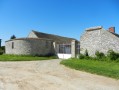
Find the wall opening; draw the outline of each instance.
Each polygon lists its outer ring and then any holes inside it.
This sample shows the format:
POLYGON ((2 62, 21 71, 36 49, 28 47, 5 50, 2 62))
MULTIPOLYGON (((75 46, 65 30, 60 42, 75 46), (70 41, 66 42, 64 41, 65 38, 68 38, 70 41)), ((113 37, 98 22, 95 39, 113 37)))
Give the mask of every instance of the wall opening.
POLYGON ((58 53, 71 54, 71 44, 59 44, 59 48, 58 53))
POLYGON ((14 49, 14 42, 12 42, 12 49, 14 49))

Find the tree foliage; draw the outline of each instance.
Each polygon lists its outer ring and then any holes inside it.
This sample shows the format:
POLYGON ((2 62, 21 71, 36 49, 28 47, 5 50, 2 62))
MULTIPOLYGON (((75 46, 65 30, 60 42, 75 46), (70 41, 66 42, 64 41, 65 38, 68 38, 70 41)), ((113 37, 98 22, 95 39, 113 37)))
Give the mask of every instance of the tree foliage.
POLYGON ((97 59, 101 59, 105 57, 105 54, 102 52, 96 51, 95 54, 97 59))
POLYGON ((85 56, 89 56, 88 51, 86 48, 85 52, 85 56))
POLYGON ((11 39, 15 39, 16 37, 17 36, 13 35, 9 38, 11 39))

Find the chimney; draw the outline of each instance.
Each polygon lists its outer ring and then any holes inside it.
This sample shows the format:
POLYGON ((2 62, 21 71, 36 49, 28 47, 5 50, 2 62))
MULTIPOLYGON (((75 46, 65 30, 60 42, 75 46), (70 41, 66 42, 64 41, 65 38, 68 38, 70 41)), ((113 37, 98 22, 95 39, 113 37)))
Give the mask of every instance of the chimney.
POLYGON ((109 30, 109 32, 115 33, 115 27, 110 27, 109 30))

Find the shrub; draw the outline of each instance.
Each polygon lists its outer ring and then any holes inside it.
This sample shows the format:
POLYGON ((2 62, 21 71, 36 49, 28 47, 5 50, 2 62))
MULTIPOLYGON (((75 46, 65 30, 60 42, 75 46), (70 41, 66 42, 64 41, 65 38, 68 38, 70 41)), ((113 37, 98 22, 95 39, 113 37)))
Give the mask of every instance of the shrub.
POLYGON ((83 55, 85 54, 80 54, 79 57, 79 59, 83 59, 88 60, 92 59, 92 57, 88 56, 83 55))
POLYGON ((109 50, 107 56, 110 60, 117 60, 119 57, 119 53, 114 52, 113 50, 109 50))
POLYGON ((87 49, 86 49, 84 54, 81 54, 80 52, 79 59, 89 59, 89 57, 87 49))
POLYGON ((5 51, 5 46, 1 46, 1 49, 5 51))
POLYGON ((53 53, 49 53, 45 55, 39 54, 41 55, 37 54, 32 55, 30 56, 39 57, 52 57, 52 56, 56 57, 57 56, 53 53))
POLYGON ((87 49, 85 51, 85 56, 89 56, 87 49))
POLYGON ((84 59, 86 57, 82 54, 80 54, 79 57, 79 59, 84 59))
POLYGON ((97 60, 108 61, 113 60, 119 62, 119 53, 114 52, 113 50, 109 50, 106 56, 105 55, 103 52, 96 51, 95 54, 96 57, 93 57, 89 56, 87 49, 84 54, 80 54, 79 57, 79 59, 92 60, 97 60))
POLYGON ((2 47, 4 46, 0 47, 0 55, 2 55, 5 51, 4 47, 2 47))
POLYGON ((119 58, 115 60, 117 61, 115 62, 119 62, 119 58))
POLYGON ((4 54, 2 53, 4 52, 0 52, 0 55, 4 54))
POLYGON ((102 52, 96 51, 96 53, 95 54, 97 59, 103 59, 105 56, 106 55, 102 52))

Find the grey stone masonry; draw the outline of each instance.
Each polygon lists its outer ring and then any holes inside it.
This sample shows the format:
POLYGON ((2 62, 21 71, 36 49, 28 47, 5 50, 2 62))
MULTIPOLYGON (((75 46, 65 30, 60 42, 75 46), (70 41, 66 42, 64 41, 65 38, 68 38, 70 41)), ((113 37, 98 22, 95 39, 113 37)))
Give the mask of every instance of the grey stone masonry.
POLYGON ((108 31, 103 29, 102 27, 97 27, 99 28, 93 28, 91 31, 91 28, 86 30, 84 34, 81 36, 80 41, 80 53, 84 54, 86 49, 88 50, 89 55, 94 56, 96 51, 98 51, 102 52, 106 54, 108 50, 112 49, 113 50, 116 52, 119 52, 119 37, 114 34, 116 33, 112 33, 108 31))
POLYGON ((65 53, 69 54, 69 53, 71 54, 72 52, 72 57, 75 57, 77 54, 77 46, 79 42, 78 40, 72 38, 64 37, 56 35, 44 33, 32 30, 27 37, 28 38, 18 38, 6 41, 5 46, 6 48, 5 53, 7 54, 11 54, 26 55, 45 55, 52 54, 56 55, 60 50, 60 55, 61 53, 64 54, 64 50, 62 46, 63 45, 65 44, 66 46, 65 53), (61 47, 58 46, 60 45, 61 47))
POLYGON ((78 42, 76 40, 72 40, 71 45, 71 57, 74 58, 77 56, 78 52, 77 45, 78 47, 78 42))
POLYGON ((6 49, 6 54, 11 54, 26 55, 42 55, 55 54, 53 45, 53 41, 51 40, 44 39, 30 38, 23 38, 19 39, 15 39, 7 41, 6 41, 5 45, 6 49))
POLYGON ((59 44, 58 44, 55 42, 53 42, 53 44, 55 51, 56 55, 59 51, 59 44))
POLYGON ((36 36, 36 35, 32 30, 32 33, 31 31, 27 37, 30 38, 38 38, 38 36, 36 36))

